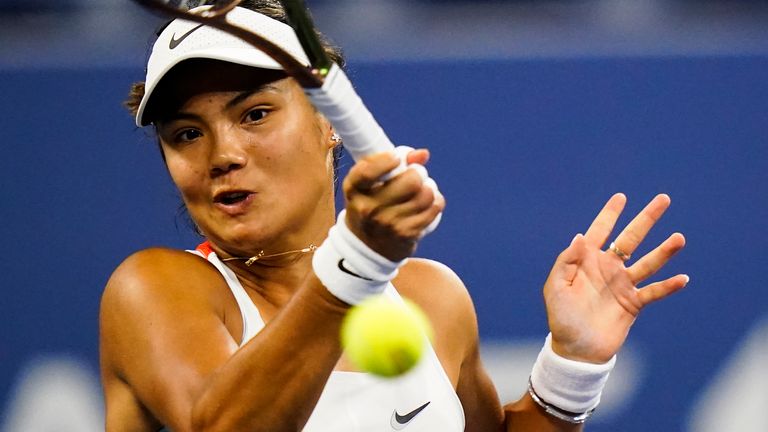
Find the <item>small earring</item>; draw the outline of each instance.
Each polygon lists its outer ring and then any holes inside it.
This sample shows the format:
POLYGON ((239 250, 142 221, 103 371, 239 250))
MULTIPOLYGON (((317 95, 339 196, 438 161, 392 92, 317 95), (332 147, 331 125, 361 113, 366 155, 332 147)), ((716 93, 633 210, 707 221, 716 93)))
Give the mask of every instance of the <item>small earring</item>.
POLYGON ((331 136, 331 140, 337 145, 341 143, 342 143, 342 138, 336 133, 335 133, 331 136))

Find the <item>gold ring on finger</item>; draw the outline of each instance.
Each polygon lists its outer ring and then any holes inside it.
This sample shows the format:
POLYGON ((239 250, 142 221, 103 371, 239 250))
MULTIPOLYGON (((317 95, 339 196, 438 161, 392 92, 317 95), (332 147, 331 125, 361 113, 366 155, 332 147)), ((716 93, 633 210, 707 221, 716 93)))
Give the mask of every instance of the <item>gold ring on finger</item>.
POLYGON ((609 245, 608 250, 616 254, 621 260, 625 262, 629 260, 631 256, 631 255, 626 253, 619 248, 614 241, 609 245))

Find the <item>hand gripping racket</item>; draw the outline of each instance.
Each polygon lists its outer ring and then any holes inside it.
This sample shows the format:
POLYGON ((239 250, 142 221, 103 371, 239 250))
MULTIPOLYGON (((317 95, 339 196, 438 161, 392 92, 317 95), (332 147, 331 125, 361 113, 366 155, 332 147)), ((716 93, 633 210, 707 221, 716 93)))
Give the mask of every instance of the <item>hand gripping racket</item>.
MULTIPOLYGON (((343 139, 343 146, 356 161, 376 153, 393 151, 395 147, 358 95, 343 70, 329 59, 315 31, 315 27, 303 0, 280 0, 290 24, 293 28, 310 62, 308 68, 291 55, 262 35, 227 21, 227 15, 243 0, 216 0, 207 2, 207 8, 189 8, 201 2, 193 0, 133 0, 143 6, 164 15, 206 25, 228 33, 252 45, 274 59, 288 75, 292 77, 301 85, 313 104, 333 125, 336 131, 343 139)), ((401 165, 386 176, 384 180, 390 178, 406 169, 405 161, 401 158, 401 165)), ((439 216, 424 232, 432 232, 439 222, 439 216)), ((436 194, 438 189, 433 185, 436 194)))

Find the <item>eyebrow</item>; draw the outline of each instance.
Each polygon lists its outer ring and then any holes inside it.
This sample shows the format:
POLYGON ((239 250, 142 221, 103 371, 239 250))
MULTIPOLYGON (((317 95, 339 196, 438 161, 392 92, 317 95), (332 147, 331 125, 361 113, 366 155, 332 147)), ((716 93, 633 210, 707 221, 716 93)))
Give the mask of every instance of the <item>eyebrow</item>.
POLYGON ((255 94, 267 91, 275 91, 279 92, 282 90, 280 88, 270 83, 268 83, 260 86, 255 89, 243 91, 234 96, 231 100, 226 103, 225 108, 229 109, 237 105, 250 97, 255 94))
MULTIPOLYGON (((225 104, 225 108, 229 109, 237 105, 255 94, 267 91, 271 91, 282 92, 283 90, 271 83, 267 83, 256 87, 258 88, 242 91, 237 94, 225 104)), ((160 120, 161 122, 168 123, 179 120, 195 120, 200 118, 197 115, 185 112, 176 112, 166 118, 160 120)))
POLYGON ((175 112, 175 113, 166 117, 159 119, 154 123, 159 126, 181 120, 198 120, 200 117, 194 114, 183 112, 175 112))

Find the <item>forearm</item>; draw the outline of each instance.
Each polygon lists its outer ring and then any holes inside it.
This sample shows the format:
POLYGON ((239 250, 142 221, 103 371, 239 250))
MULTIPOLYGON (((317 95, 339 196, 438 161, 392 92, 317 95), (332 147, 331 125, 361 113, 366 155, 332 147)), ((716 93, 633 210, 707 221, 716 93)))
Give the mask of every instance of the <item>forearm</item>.
POLYGON ((581 426, 590 416, 599 403, 603 388, 615 363, 615 356, 607 362, 599 364, 589 363, 566 359, 553 351, 551 335, 546 338, 544 346, 538 356, 530 376, 528 391, 520 400, 505 407, 505 416, 509 430, 564 431, 581 431, 581 426))
POLYGON ((517 401, 504 406, 505 424, 505 431, 512 432, 577 432, 583 430, 583 424, 573 424, 555 418, 547 414, 544 409, 534 402, 530 395, 527 392, 524 397, 517 401))
POLYGON ((309 285, 302 288, 278 315, 253 339, 242 348, 209 379, 203 392, 193 407, 192 420, 194 430, 219 431, 241 430, 260 431, 300 430, 309 417, 341 353, 338 337, 341 321, 348 307, 328 293, 314 277, 309 285))

